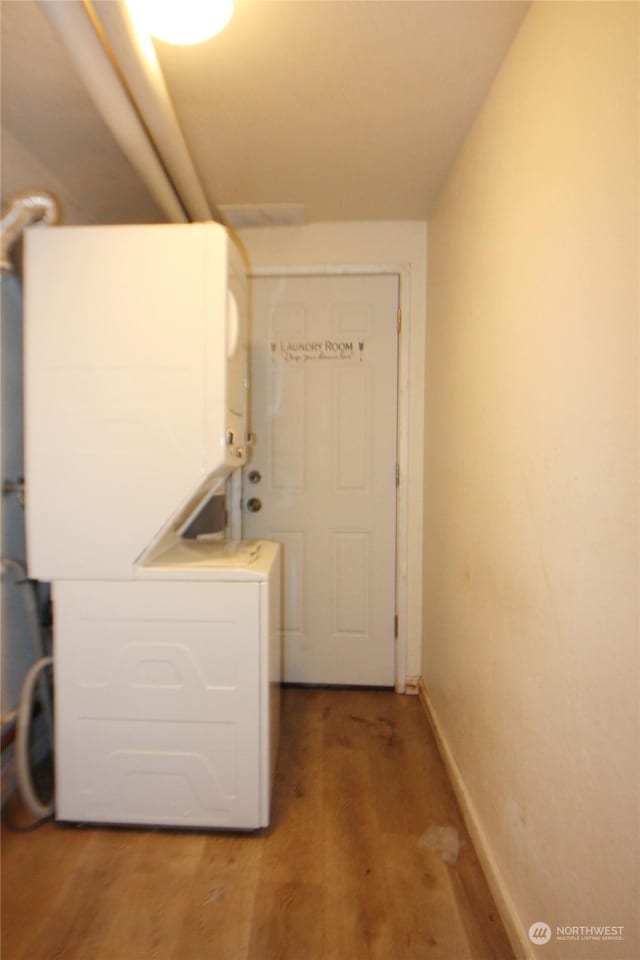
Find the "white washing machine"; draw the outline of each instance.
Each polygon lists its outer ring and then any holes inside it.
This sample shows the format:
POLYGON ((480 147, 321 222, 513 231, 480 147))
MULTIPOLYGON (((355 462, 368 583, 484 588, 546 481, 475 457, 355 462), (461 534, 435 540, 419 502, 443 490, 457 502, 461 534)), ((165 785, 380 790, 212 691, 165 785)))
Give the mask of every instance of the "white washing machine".
POLYGON ((268 825, 278 737, 280 662, 280 547, 270 542, 227 544, 176 541, 174 550, 136 570, 137 579, 126 581, 55 581, 54 590, 56 637, 56 817, 62 821, 140 824, 164 826, 253 829, 268 825))

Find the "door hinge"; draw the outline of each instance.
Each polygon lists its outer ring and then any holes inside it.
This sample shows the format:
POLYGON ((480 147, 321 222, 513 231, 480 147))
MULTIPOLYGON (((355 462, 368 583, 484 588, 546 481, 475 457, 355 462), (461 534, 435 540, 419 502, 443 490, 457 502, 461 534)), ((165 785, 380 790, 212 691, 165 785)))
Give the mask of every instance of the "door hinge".
POLYGON ((400 464, 396 462, 395 469, 395 479, 396 487, 400 487, 400 464))
POLYGON ((398 623, 398 617, 397 613, 394 617, 394 638, 398 638, 398 628, 399 630, 398 623))
POLYGON ((402 326, 402 311, 400 307, 398 307, 397 312, 397 332, 401 334, 402 326))

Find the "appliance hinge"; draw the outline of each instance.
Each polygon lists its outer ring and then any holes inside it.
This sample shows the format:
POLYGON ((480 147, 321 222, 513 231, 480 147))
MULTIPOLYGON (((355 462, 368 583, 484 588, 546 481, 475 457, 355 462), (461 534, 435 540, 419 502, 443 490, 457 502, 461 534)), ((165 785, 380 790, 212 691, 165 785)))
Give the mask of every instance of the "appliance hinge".
POLYGON ((395 466, 395 479, 396 487, 400 487, 400 464, 397 462, 395 466))
POLYGON ((398 639, 398 616, 399 615, 395 614, 394 619, 394 638, 398 639))
POLYGON ((402 311, 400 307, 398 307, 397 312, 397 332, 401 334, 402 324, 402 311))

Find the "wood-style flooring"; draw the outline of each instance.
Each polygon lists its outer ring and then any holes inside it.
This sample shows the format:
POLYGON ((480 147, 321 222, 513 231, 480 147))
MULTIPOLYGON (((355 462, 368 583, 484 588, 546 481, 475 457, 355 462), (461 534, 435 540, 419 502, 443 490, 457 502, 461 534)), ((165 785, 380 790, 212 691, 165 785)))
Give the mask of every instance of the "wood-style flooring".
MULTIPOLYGON (((2 831, 2 898, 1 955, 4 960, 426 960, 511 960, 513 954, 467 834, 418 698, 388 692, 289 688, 283 691, 283 726, 271 828, 251 834, 200 833, 122 829, 60 827, 50 823, 30 834, 2 831), (440 852, 423 846, 425 833, 436 826, 457 829, 462 846, 456 864, 445 863, 440 852)), ((13 817, 17 820, 21 812, 14 803, 13 817)))

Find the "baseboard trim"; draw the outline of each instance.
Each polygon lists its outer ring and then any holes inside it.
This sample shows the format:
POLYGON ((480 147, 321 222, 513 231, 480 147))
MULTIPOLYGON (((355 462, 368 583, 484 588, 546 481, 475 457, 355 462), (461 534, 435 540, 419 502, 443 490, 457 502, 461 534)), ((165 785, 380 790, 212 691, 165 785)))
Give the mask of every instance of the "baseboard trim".
POLYGON ((410 695, 418 695, 419 691, 419 686, 421 678, 420 676, 411 676, 406 678, 405 685, 404 693, 410 695))
POLYGON ((495 901, 509 939, 518 960, 534 960, 534 952, 522 925, 501 873, 493 856, 489 839, 481 824, 474 804, 468 792, 460 771, 447 742, 429 697, 423 676, 418 681, 418 696, 434 735, 438 749, 446 769, 477 855, 495 901))

